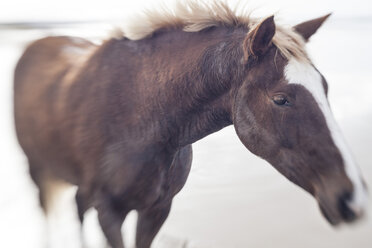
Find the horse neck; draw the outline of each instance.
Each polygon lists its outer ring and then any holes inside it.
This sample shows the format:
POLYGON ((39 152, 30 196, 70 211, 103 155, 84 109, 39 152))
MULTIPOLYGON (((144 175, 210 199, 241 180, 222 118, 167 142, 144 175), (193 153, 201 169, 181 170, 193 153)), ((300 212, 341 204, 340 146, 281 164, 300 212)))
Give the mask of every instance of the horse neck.
POLYGON ((232 106, 231 99, 231 94, 229 90, 225 90, 227 91, 221 95, 208 98, 199 102, 187 101, 190 99, 181 98, 177 100, 182 104, 165 107, 165 111, 174 114, 167 120, 172 120, 168 123, 166 130, 175 130, 171 135, 171 143, 179 147, 194 143, 196 141, 202 138, 227 126, 232 124, 231 111, 232 106), (192 103, 190 105, 186 102, 192 103))
MULTIPOLYGON (((173 63, 174 67, 167 68, 172 71, 168 76, 164 83, 159 83, 158 93, 155 102, 157 107, 154 112, 158 113, 159 111, 165 115, 161 117, 160 133, 169 138, 168 142, 178 147, 181 147, 194 142, 227 126, 232 124, 231 112, 234 96, 240 82, 242 82, 242 60, 243 56, 241 46, 241 39, 232 39, 233 35, 221 37, 218 34, 214 36, 209 33, 209 37, 213 36, 215 40, 211 40, 202 45, 203 37, 199 38, 195 38, 193 42, 189 40, 177 57, 188 61, 184 66, 177 66, 177 61, 173 63), (169 78, 177 78, 177 80, 169 80, 169 78), (197 43, 197 48, 191 47, 197 43)), ((244 38, 240 34, 239 38, 244 38)))

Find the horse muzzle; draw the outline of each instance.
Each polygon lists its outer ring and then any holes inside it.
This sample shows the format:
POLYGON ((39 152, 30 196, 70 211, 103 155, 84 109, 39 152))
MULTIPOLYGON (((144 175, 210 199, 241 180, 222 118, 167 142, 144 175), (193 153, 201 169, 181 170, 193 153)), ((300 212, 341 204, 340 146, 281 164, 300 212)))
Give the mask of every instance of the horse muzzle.
POLYGON ((364 192, 350 192, 346 191, 339 194, 338 193, 336 197, 332 197, 327 194, 320 194, 316 196, 318 201, 321 212, 331 225, 336 226, 343 223, 352 223, 363 218, 366 214, 367 208, 367 191, 364 192), (359 195, 364 194, 366 195, 359 195))

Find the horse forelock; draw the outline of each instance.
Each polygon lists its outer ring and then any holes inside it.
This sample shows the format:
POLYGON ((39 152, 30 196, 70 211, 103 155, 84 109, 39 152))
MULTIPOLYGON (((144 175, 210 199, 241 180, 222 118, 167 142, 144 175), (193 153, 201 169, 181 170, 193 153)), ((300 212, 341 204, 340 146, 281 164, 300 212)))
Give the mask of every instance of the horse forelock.
MULTIPOLYGON (((255 18, 251 17, 251 11, 247 9, 247 5, 240 2, 232 8, 226 2, 217 0, 212 1, 180 0, 175 3, 173 7, 170 7, 162 5, 155 9, 144 11, 121 29, 120 32, 116 32, 115 38, 125 37, 132 40, 139 40, 150 36, 160 30, 164 30, 181 29, 186 32, 198 32, 211 27, 240 27, 247 28, 247 32, 260 23, 261 18, 255 18)), ((304 38, 290 27, 276 24, 276 32, 273 38, 273 43, 285 58, 289 59, 294 57, 298 60, 309 61, 306 51, 304 38)))

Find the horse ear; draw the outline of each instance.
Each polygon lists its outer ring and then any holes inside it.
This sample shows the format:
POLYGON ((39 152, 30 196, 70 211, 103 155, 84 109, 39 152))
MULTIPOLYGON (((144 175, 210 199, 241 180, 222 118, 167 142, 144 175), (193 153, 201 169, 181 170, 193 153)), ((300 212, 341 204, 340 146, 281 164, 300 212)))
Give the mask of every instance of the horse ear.
POLYGON ((247 62, 249 56, 257 57, 262 55, 266 52, 270 45, 273 37, 275 33, 275 29, 274 16, 270 16, 257 25, 254 29, 249 32, 243 43, 244 47, 244 57, 247 62))
POLYGON ((295 26, 294 25, 294 30, 300 34, 305 40, 306 41, 308 41, 311 36, 315 33, 324 22, 331 14, 332 13, 330 13, 326 15, 318 18, 301 23, 295 26))

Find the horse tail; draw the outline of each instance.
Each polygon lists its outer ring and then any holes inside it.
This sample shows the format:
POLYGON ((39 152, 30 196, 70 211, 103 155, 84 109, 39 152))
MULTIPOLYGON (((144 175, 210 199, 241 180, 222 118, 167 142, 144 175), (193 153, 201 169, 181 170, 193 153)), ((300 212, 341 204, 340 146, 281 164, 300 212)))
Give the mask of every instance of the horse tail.
POLYGON ((58 179, 50 175, 43 169, 37 167, 33 162, 29 162, 29 169, 30 175, 32 179, 36 185, 39 191, 39 201, 40 205, 43 210, 44 214, 47 216, 50 212, 55 206, 57 202, 58 197, 71 185, 58 179))

